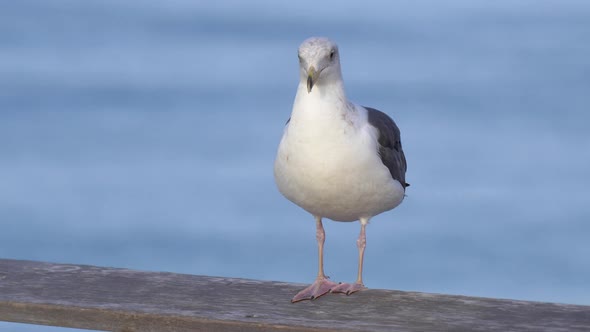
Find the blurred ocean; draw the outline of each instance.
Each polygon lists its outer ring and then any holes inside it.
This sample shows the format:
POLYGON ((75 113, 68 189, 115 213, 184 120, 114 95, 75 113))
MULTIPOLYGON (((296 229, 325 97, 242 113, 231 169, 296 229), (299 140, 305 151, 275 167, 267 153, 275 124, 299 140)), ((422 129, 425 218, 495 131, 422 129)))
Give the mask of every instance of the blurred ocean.
MULTIPOLYGON (((337 2, 216 1, 19 0, 3 3, 0 13, 0 257, 307 283, 317 275, 314 218, 282 197, 274 186, 272 166, 285 121, 289 117, 298 79, 297 47, 302 40, 313 35, 328 36, 339 43, 348 97, 360 103, 385 111, 399 123, 408 162, 409 195, 400 207, 374 218, 368 228, 364 281, 368 287, 581 304, 590 305, 590 60, 590 3, 586 1, 412 1, 343 3, 337 2)), ((326 271, 335 281, 352 281, 356 277, 358 223, 327 223, 326 271)), ((75 331, 67 329, 0 323, 0 331, 75 331)))

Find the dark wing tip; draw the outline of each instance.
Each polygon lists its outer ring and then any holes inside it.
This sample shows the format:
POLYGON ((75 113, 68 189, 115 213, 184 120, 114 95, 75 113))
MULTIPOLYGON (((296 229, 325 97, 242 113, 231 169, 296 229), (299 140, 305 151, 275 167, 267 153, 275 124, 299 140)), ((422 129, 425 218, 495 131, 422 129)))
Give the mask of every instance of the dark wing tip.
POLYGON ((364 107, 368 113, 368 123, 378 130, 379 154, 384 165, 388 168, 393 179, 397 180, 405 188, 410 185, 405 180, 405 174, 407 169, 407 165, 401 142, 401 133, 395 122, 386 114, 376 109, 368 107, 364 107))

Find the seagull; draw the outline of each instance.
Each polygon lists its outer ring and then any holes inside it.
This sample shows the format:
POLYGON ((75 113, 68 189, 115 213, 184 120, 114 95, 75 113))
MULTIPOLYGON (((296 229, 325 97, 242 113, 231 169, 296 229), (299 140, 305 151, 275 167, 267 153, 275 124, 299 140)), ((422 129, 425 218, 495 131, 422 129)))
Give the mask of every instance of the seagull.
POLYGON ((298 50, 300 78, 291 115, 285 126, 283 135, 279 145, 274 167, 275 181, 280 192, 288 199, 314 216, 316 224, 316 237, 318 245, 318 274, 315 282, 295 295, 291 302, 315 299, 329 292, 351 294, 365 288, 362 281, 363 258, 366 245, 366 227, 372 217, 397 207, 405 197, 407 164, 401 143, 400 132, 396 124, 388 115, 374 108, 360 106, 347 99, 342 78, 338 46, 328 38, 313 37, 303 41, 298 50), (323 270, 323 255, 325 235, 322 218, 343 222, 360 221, 361 228, 357 243, 359 252, 357 280, 353 283, 336 283, 329 280, 323 270))

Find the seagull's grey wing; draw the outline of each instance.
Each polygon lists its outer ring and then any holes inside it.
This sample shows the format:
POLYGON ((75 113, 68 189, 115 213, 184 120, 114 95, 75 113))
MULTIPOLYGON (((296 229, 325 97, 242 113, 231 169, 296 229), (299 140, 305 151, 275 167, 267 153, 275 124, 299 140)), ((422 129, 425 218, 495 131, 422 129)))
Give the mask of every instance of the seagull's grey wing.
POLYGON ((368 112, 368 123, 378 130, 379 153, 383 163, 389 170, 392 178, 400 182, 404 188, 410 185, 405 182, 405 174, 407 169, 407 165, 401 142, 400 131, 394 121, 386 114, 376 109, 368 107, 364 107, 368 112))

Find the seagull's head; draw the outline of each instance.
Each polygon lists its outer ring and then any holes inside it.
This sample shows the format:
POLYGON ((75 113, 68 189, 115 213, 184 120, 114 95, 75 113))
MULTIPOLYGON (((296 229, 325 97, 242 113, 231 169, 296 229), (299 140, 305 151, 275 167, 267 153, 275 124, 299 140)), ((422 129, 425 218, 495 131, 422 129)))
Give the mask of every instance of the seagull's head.
POLYGON ((308 94, 312 92, 313 87, 340 81, 341 77, 340 61, 338 47, 334 42, 326 38, 317 37, 313 37, 304 41, 300 46, 298 52, 301 76, 302 82, 306 82, 308 94))

